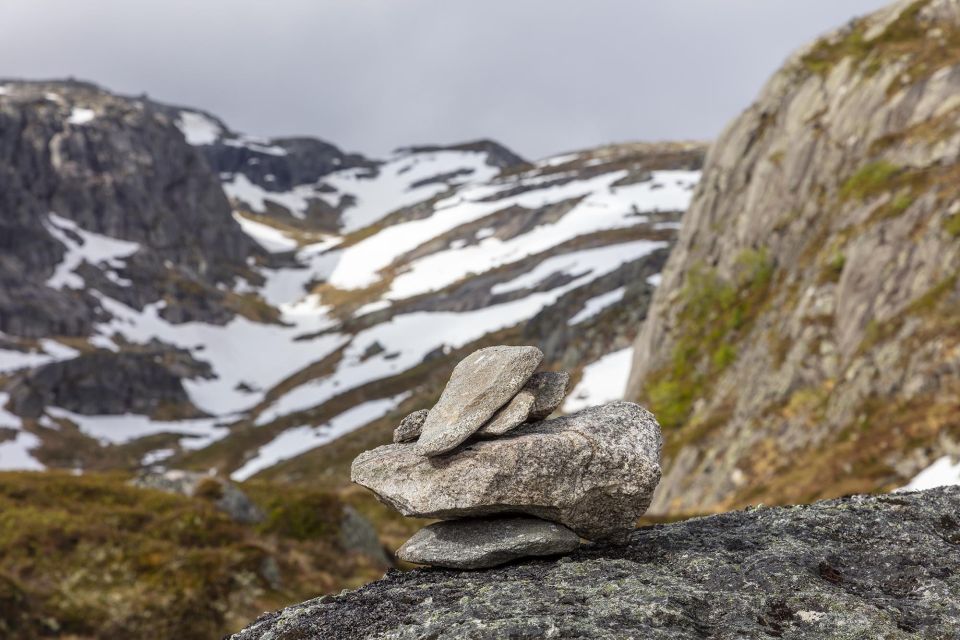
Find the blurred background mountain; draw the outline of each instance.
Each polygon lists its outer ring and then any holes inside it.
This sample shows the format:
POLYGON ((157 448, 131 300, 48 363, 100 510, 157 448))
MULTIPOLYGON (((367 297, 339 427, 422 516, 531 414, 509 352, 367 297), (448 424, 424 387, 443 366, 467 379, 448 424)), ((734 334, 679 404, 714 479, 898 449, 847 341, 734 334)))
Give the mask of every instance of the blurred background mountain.
POLYGON ((955 0, 900 2, 846 25, 792 55, 756 100, 712 142, 613 143, 534 160, 491 139, 403 147, 380 156, 355 153, 313 136, 275 137, 242 133, 212 112, 119 93, 81 81, 0 80, 0 470, 0 629, 8 636, 208 638, 240 627, 262 610, 363 583, 395 564, 389 552, 414 529, 347 483, 349 463, 358 452, 386 442, 402 416, 433 404, 455 363, 479 346, 533 343, 545 352, 544 368, 569 370, 573 377, 563 413, 624 397, 650 406, 665 429, 665 475, 648 518, 662 520, 762 503, 802 502, 852 493, 960 482, 960 334, 957 330, 960 211, 954 175, 960 155, 960 4, 955 0))

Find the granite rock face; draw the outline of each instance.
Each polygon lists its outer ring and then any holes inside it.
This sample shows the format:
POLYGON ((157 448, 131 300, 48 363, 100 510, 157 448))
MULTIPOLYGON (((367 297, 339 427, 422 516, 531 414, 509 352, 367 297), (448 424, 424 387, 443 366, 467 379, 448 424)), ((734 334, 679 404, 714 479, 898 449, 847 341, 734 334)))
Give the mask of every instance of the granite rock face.
POLYGON ((422 409, 411 413, 403 419, 398 427, 394 430, 393 439, 394 443, 404 443, 416 441, 420 436, 423 425, 430 410, 422 409))
POLYGON ((398 557, 411 563, 458 569, 471 569, 488 568, 528 556, 544 556, 568 553, 576 549, 580 543, 578 536, 562 525, 534 518, 516 517, 517 518, 465 519, 435 523, 420 530, 397 551, 398 557))
POLYGON ((593 545, 555 561, 534 560, 482 571, 424 570, 388 573, 385 578, 354 591, 312 600, 263 616, 232 640, 288 640, 314 638, 329 640, 448 638, 583 638, 600 639, 781 638, 786 640, 870 638, 947 640, 960 636, 960 487, 913 493, 854 497, 789 508, 759 508, 633 531, 626 546, 593 545))
POLYGON ((942 456, 956 454, 955 406, 960 381, 955 326, 960 298, 960 126, 960 58, 943 52, 960 38, 960 0, 905 0, 848 23, 792 55, 764 87, 754 103, 726 127, 709 152, 704 172, 633 350, 634 363, 626 397, 645 404, 664 421, 682 446, 673 447, 663 461, 664 477, 650 510, 657 514, 727 510, 757 501, 784 504, 847 493, 868 493, 903 485, 942 456), (735 307, 700 315, 719 290, 738 298, 735 307), (722 367, 714 364, 718 348, 726 352, 722 367), (699 349, 688 358, 683 355, 691 343, 699 349), (706 325, 715 336, 705 345, 706 325))
POLYGON ((432 458, 421 456, 416 445, 385 445, 357 456, 350 473, 353 481, 372 490, 385 503, 407 516, 447 519, 508 513, 523 513, 564 524, 588 540, 618 536, 632 529, 648 506, 660 476, 659 458, 662 439, 655 417, 638 405, 619 401, 553 420, 526 424, 504 437, 471 443, 444 457, 432 458))
POLYGON ((510 401, 524 385, 539 365, 543 357, 542 352, 535 347, 496 346, 478 350, 459 363, 455 368, 438 402, 429 412, 416 447, 420 455, 435 456, 450 451, 466 440, 478 429, 499 409, 510 401))

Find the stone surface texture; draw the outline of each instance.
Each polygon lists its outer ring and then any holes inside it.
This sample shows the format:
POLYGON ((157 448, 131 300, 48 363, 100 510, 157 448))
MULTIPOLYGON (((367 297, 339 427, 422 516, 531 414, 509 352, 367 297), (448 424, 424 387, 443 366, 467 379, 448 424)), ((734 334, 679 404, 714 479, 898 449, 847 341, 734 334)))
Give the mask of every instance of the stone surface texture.
POLYGON ((528 418, 536 400, 534 394, 525 387, 506 405, 497 411, 475 434, 479 437, 499 437, 509 432, 524 423, 528 418))
POLYGON ((355 591, 315 599, 262 617, 232 640, 291 640, 555 638, 625 639, 781 639, 788 640, 906 639, 945 640, 960 637, 960 487, 913 493, 855 497, 790 508, 759 508, 636 530, 626 546, 593 545, 555 561, 538 559, 482 571, 420 570, 404 573, 392 570, 385 578, 355 591))
POLYGON ((467 439, 489 419, 499 409, 510 401, 524 385, 542 361, 543 353, 535 347, 494 346, 481 349, 468 356, 456 366, 438 402, 431 409, 423 426, 421 435, 415 447, 421 455, 434 456, 449 452, 467 439))
POLYGON ((570 377, 568 372, 564 371, 558 372, 539 372, 534 374, 526 384, 525 389, 532 391, 535 397, 535 401, 528 418, 531 421, 546 419, 559 407, 565 396, 570 377))
POLYGON ((420 436, 424 422, 429 412, 426 408, 413 412, 404 418, 399 425, 394 431, 393 438, 393 443, 404 443, 416 441, 420 436))
POLYGON ((553 555, 571 552, 580 545, 579 537, 567 528, 555 523, 535 518, 523 517, 484 519, 465 519, 435 523, 420 530, 397 551, 397 556, 401 559, 412 563, 459 569, 474 569, 491 567, 524 557, 553 555))
POLYGON ((524 513, 566 525, 585 538, 594 539, 616 536, 632 529, 648 505, 660 476, 661 433, 655 418, 640 406, 625 402, 616 402, 553 420, 525 424, 504 437, 473 442, 447 456, 429 459, 419 454, 415 445, 389 444, 361 454, 352 463, 351 480, 374 491, 383 502, 405 515, 441 519, 509 513, 524 513))

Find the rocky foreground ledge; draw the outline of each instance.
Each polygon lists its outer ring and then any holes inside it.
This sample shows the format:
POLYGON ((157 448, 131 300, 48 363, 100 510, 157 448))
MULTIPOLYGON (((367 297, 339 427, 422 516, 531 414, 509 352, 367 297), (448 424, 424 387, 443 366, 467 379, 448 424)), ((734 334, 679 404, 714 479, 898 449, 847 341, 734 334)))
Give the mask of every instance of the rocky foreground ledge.
POLYGON ((922 492, 853 497, 788 508, 758 508, 636 530, 625 546, 590 545, 572 555, 553 560, 530 560, 482 571, 420 570, 404 573, 393 570, 382 579, 352 592, 318 598, 262 617, 232 640, 283 640, 385 638, 913 638, 960 639, 960 487, 922 492))

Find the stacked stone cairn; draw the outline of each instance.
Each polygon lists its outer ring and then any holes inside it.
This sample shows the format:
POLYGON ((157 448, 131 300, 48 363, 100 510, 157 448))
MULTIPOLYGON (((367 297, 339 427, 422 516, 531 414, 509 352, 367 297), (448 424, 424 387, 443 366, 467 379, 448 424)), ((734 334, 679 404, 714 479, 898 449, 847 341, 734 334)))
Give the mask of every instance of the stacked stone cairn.
POLYGON ((570 376, 565 372, 535 372, 544 356, 536 347, 495 346, 478 350, 457 364, 436 406, 409 414, 394 432, 394 442, 360 454, 352 464, 351 480, 373 491, 382 502, 407 516, 442 520, 419 531, 398 550, 397 557, 412 563, 459 569, 476 569, 494 566, 523 557, 570 553, 586 540, 616 540, 628 534, 649 505, 660 476, 661 431, 653 415, 634 403, 614 402, 555 419, 547 419, 561 404, 570 376))

